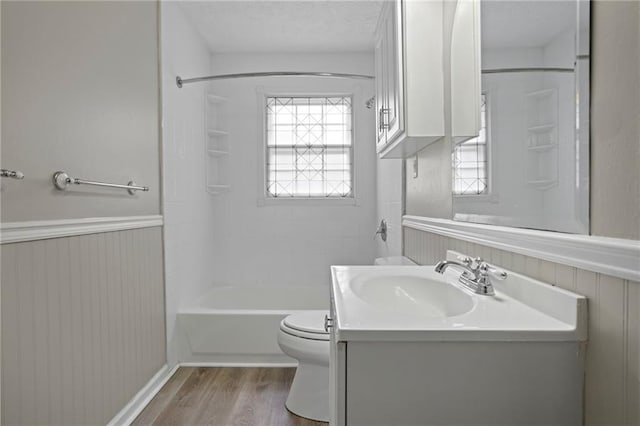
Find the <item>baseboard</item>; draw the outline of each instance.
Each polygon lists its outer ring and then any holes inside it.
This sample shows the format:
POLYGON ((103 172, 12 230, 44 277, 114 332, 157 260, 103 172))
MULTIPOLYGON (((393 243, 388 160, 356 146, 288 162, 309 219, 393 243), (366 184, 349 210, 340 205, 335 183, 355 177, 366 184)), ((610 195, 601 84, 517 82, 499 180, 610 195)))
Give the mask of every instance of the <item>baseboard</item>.
MULTIPOLYGON (((296 365, 296 360, 282 353, 278 354, 262 354, 258 355, 238 354, 228 353, 230 354, 199 353, 187 352, 186 350, 178 356, 179 362, 182 366, 213 366, 211 367, 226 366, 232 367, 255 366, 274 367, 283 366, 296 365)), ((188 349, 191 350, 190 346, 188 349)))
POLYGON ((298 364, 295 362, 184 362, 179 364, 180 367, 253 367, 280 368, 297 367, 298 364))
POLYGON ((176 364, 172 369, 166 363, 149 381, 129 402, 121 411, 108 422, 107 426, 129 426, 138 416, 173 375, 179 367, 269 367, 274 368, 297 367, 297 363, 285 362, 259 363, 254 363, 246 362, 242 363, 226 362, 188 362, 176 364))
POLYGON ((166 363, 129 402, 127 405, 108 422, 108 426, 127 426, 132 423, 164 385, 173 375, 180 365, 176 365, 171 369, 166 363))

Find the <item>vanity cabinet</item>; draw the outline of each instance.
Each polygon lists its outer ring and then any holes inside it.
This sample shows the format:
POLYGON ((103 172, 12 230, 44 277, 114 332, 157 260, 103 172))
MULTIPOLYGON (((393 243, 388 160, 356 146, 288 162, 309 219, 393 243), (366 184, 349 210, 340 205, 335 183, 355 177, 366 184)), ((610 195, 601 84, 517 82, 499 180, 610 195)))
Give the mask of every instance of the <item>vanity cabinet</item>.
POLYGON ((507 425, 555 424, 578 426, 582 424, 582 383, 584 351, 576 344, 551 342, 528 344, 520 342, 500 342, 481 344, 470 342, 355 342, 342 342, 337 352, 339 365, 334 371, 343 373, 336 376, 339 398, 331 425, 363 426, 472 424, 507 425))
POLYGON ((444 89, 443 66, 443 1, 415 1, 395 0, 384 3, 376 31, 375 54, 375 92, 377 139, 376 139, 377 151, 381 158, 406 158, 413 155, 426 146, 444 137, 444 89))
MULTIPOLYGON (((333 266, 329 320, 330 340, 330 418, 332 426, 480 424, 520 426, 535 424, 582 425, 585 346, 587 335, 586 298, 509 271, 505 280, 495 282, 496 297, 464 292, 456 283, 459 273, 448 269, 444 276, 435 272, 433 267, 415 266, 333 266)), ((454 260, 460 254, 449 251, 448 260, 454 260)))
MULTIPOLYGON (((346 425, 346 419, 346 342, 338 342, 334 326, 329 327, 330 335, 330 373, 329 382, 330 390, 329 394, 330 418, 330 425, 346 425)), ((333 292, 331 292, 330 311, 329 316, 330 320, 336 318, 333 292)))

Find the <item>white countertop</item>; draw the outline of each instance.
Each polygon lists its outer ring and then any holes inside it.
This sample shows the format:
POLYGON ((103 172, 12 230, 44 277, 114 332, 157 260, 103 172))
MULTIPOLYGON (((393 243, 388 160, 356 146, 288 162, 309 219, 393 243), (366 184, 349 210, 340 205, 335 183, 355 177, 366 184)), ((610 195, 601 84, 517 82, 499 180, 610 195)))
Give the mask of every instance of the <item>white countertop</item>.
POLYGON ((365 301, 354 292, 352 283, 373 277, 382 277, 392 283, 394 277, 416 277, 442 281, 459 288, 463 287, 456 282, 459 272, 450 267, 443 276, 435 272, 433 266, 332 266, 332 293, 335 311, 334 325, 337 341, 585 341, 587 336, 587 305, 584 297, 509 271, 506 281, 495 283, 496 296, 477 295, 465 290, 472 299, 472 308, 466 312, 455 316, 433 316, 416 314, 420 306, 407 313, 388 310, 365 301))

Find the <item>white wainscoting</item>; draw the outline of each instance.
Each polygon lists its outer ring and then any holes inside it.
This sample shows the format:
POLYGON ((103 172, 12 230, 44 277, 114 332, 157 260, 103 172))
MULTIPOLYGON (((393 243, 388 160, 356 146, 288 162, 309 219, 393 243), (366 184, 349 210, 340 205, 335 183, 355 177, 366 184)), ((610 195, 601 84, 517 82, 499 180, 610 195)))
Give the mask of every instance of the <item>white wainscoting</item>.
POLYGON ((29 241, 2 245, 1 269, 2 293, 2 419, 4 424, 105 424, 131 400, 166 362, 164 291, 162 248, 162 227, 141 228, 29 241))
POLYGON ((405 215, 402 223, 404 227, 478 244, 528 256, 632 281, 640 281, 640 241, 572 234, 460 222, 444 219, 405 215))
POLYGON ((151 215, 149 216, 109 217, 83 218, 74 219, 16 222, 8 222, 0 224, 0 244, 4 244, 37 240, 90 234, 162 226, 163 222, 163 217, 159 215, 151 215))

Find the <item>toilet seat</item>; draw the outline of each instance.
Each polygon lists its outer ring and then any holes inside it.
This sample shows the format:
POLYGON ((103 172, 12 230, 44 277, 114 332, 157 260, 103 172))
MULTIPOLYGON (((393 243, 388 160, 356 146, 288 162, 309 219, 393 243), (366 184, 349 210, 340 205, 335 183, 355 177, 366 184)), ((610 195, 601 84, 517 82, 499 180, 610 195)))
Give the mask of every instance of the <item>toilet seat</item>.
POLYGON ((290 315, 281 321, 280 328, 283 332, 296 337, 312 340, 329 341, 329 333, 324 330, 324 319, 328 312, 326 311, 307 311, 300 313, 290 315))

